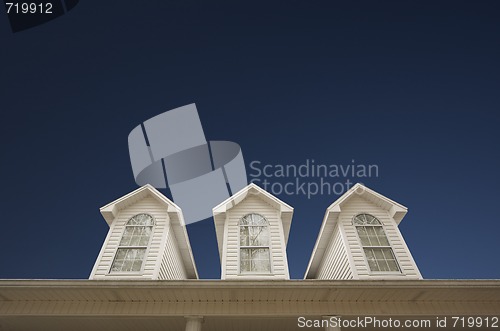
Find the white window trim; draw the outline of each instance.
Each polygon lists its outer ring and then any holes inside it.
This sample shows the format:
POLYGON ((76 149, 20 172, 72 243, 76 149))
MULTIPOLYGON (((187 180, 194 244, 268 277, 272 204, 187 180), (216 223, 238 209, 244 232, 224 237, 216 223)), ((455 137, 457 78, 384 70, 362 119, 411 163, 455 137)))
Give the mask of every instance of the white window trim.
POLYGON ((261 214, 257 213, 248 213, 237 219, 238 220, 237 224, 238 228, 238 232, 237 230, 238 236, 237 240, 238 246, 238 276, 245 276, 249 275, 254 276, 267 276, 274 275, 274 272, 272 256, 271 237, 270 224, 267 218, 261 214), (258 215, 265 220, 267 224, 267 228, 269 236, 269 246, 240 246, 240 227, 245 225, 241 225, 241 219, 252 214, 258 215), (250 249, 255 248, 255 249, 262 248, 267 248, 269 256, 270 272, 244 271, 241 270, 241 250, 246 248, 250 249))
POLYGON ((121 276, 142 275, 144 274, 144 270, 147 258, 150 248, 154 231, 156 224, 156 219, 152 214, 148 213, 139 213, 127 219, 125 223, 117 246, 114 252, 113 258, 110 265, 106 276, 121 276), (144 225, 127 225, 130 220, 135 217, 142 214, 146 214, 152 218, 152 226, 151 235, 148 241, 147 246, 119 246, 127 227, 138 227, 144 225), (129 249, 138 249, 145 248, 144 258, 142 262, 141 269, 138 271, 113 271, 111 270, 117 254, 118 250, 122 248, 129 249))
POLYGON ((385 230, 385 226, 383 222, 377 217, 370 213, 366 212, 362 212, 355 214, 352 218, 351 224, 354 226, 359 246, 363 252, 363 256, 369 275, 378 276, 384 275, 399 276, 404 276, 405 274, 402 269, 398 257, 395 252, 390 239, 385 230), (390 248, 396 262, 397 266, 399 270, 397 271, 373 271, 370 267, 365 253, 364 248, 390 248), (390 246, 364 246, 362 243, 357 230, 357 226, 363 226, 382 227, 387 240, 390 246), (381 223, 376 225, 370 224, 358 225, 354 223, 355 218, 362 214, 370 215, 376 219, 381 223))

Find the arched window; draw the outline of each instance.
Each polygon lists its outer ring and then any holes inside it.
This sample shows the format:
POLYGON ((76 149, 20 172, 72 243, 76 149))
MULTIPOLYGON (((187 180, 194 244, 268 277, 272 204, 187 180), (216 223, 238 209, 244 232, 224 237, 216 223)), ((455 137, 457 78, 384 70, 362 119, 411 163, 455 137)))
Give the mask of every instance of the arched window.
POLYGON ((141 271, 147 248, 148 247, 154 224, 153 217, 147 214, 138 214, 131 218, 127 223, 118 247, 110 272, 136 272, 141 271))
POLYGON ((354 217, 353 222, 355 226, 368 263, 369 267, 372 272, 400 272, 400 269, 387 237, 384 231, 382 223, 374 216, 367 214, 359 214, 354 217))
POLYGON ((240 273, 271 273, 270 254, 270 247, 269 228, 267 220, 262 216, 258 214, 249 214, 240 219, 240 237, 239 241, 240 247, 240 273))

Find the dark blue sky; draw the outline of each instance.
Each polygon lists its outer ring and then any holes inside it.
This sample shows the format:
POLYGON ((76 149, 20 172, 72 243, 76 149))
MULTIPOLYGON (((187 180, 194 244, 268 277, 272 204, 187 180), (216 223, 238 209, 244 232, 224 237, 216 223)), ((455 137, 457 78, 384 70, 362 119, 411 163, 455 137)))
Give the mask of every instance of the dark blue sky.
MULTIPOLYGON (((323 164, 378 164, 380 177, 363 179, 368 186, 410 208, 400 227, 424 278, 499 278, 500 224, 496 206, 500 200, 500 152, 500 1, 324 1, 228 2, 183 1, 109 1, 83 0, 65 16, 34 28, 12 34, 5 13, 0 14, 0 100, 2 152, 0 201, 2 208, 0 252, 0 278, 87 278, 109 227, 99 214, 99 207, 135 189, 127 145, 127 134, 139 123, 169 109, 196 102, 207 140, 231 140, 240 144, 247 166, 255 160, 271 164, 302 164, 307 158, 323 164)), ((338 197, 334 195, 308 197, 279 195, 295 209, 287 252, 292 279, 303 277, 326 207, 338 197)), ((213 223, 211 219, 187 226, 201 278, 219 278, 220 269, 213 223)))

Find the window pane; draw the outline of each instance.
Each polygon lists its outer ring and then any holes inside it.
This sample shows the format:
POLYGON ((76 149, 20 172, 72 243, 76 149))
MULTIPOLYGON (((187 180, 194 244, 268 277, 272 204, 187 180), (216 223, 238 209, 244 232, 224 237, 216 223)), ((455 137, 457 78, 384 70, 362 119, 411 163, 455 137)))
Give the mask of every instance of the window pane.
POLYGON ((125 249, 118 249, 116 256, 117 261, 118 260, 121 260, 125 259, 126 251, 125 249))
POLYGON ((240 259, 243 260, 248 260, 250 259, 250 255, 249 253, 250 249, 241 249, 240 252, 240 259))
POLYGON ((266 226, 251 226, 253 227, 248 227, 250 235, 250 239, 249 244, 251 246, 265 246, 269 245, 269 240, 268 227, 266 226))
POLYGON ((115 272, 122 271, 140 271, 144 259, 146 248, 135 249, 123 248, 118 248, 116 256, 111 267, 111 271, 115 272))
POLYGON ((381 222, 375 217, 371 215, 367 214, 359 214, 354 217, 353 222, 354 225, 381 225, 381 222))
POLYGON ((251 215, 247 215, 243 217, 240 221, 240 225, 247 225, 249 224, 248 219, 250 216, 251 215))
POLYGON ((152 226, 153 224, 153 217, 147 214, 138 214, 133 217, 128 221, 127 225, 137 225, 152 226))
POLYGON ((124 260, 126 261, 123 261, 123 263, 121 271, 129 271, 131 270, 133 261, 128 260, 124 260))
POLYGON ((376 226, 377 227, 373 227, 379 240, 380 246, 390 246, 389 242, 382 227, 376 226))
POLYGON ((367 248, 364 249, 364 250, 369 266, 371 271, 378 271, 379 269, 379 268, 376 261, 374 251, 373 253, 373 249, 367 248))
POLYGON ((251 262, 248 260, 241 260, 240 263, 240 271, 243 272, 247 272, 251 271, 251 262))
POLYGON ((134 235, 131 237, 130 244, 128 245, 133 246, 137 246, 139 245, 140 235, 139 235, 136 233, 140 231, 136 229, 134 229, 134 235))
POLYGON ((374 260, 375 258, 375 256, 372 249, 366 248, 364 249, 365 253, 366 256, 368 258, 366 259, 370 259, 374 260))
POLYGON ((243 217, 240 221, 240 246, 269 246, 269 231, 268 227, 267 222, 263 217, 257 214, 250 214, 243 217))
POLYGON ((258 216, 254 214, 250 214, 249 217, 249 225, 255 225, 255 221, 257 217, 258 216))
POLYGON ((353 223, 355 225, 364 225, 364 223, 360 216, 362 215, 358 215, 354 218, 353 223))
POLYGON ((139 242, 139 246, 147 246, 149 242, 149 237, 145 236, 141 236, 139 242))
POLYGON ((378 260, 383 260, 384 258, 384 256, 381 250, 382 249, 371 249, 374 251, 375 257, 378 260))
POLYGON ((386 234, 380 221, 374 216, 367 214, 358 214, 353 219, 353 223, 356 227, 357 233, 364 251, 368 265, 371 271, 380 271, 384 272, 393 271, 400 271, 400 270, 386 234))
POLYGON ((135 259, 136 251, 135 249, 126 249, 126 253, 125 260, 133 260, 135 259))
POLYGON ((113 263, 112 268, 111 266, 111 271, 121 271, 122 266, 123 264, 123 260, 115 260, 113 263))
POLYGON ((370 242, 368 239, 368 234, 366 228, 363 226, 357 226, 356 228, 362 245, 365 246, 370 246, 370 242))
POLYGON ((369 267, 371 271, 380 271, 376 262, 373 258, 372 260, 368 260, 369 267))
POLYGON ((384 260, 377 260, 378 265, 379 263, 380 271, 389 271, 389 268, 386 261, 384 260))
POLYGON ((268 259, 266 260, 255 260, 253 266, 253 270, 251 271, 260 272, 270 272, 270 263, 268 259))
POLYGON ((133 228, 131 227, 125 227, 124 233, 122 237, 120 242, 120 246, 127 246, 130 244, 130 240, 132 236, 133 230, 133 228))
POLYGON ((240 245, 243 246, 249 246, 249 227, 247 226, 240 226, 240 245))
POLYGON ((136 252, 135 259, 138 259, 143 260, 145 256, 146 249, 134 249, 136 252))
POLYGON ((258 214, 249 214, 245 216, 240 220, 240 225, 261 226, 267 225, 267 223, 266 219, 262 216, 258 214))
POLYGON ((150 237, 152 233, 152 227, 148 226, 149 227, 137 226, 126 226, 124 233, 120 242, 120 246, 147 246, 149 242, 150 237))
POLYGON ((145 253, 152 234, 153 224, 153 219, 151 215, 145 214, 138 214, 131 218, 126 225, 118 248, 110 270, 111 272, 130 271, 140 271, 145 257, 145 253), (141 248, 130 248, 130 246, 138 246, 141 248))
POLYGON ((387 262, 389 267, 389 271, 399 271, 399 268, 395 260, 388 260, 387 262))
POLYGON ((242 248, 240 248, 240 272, 270 272, 270 264, 269 247, 270 242, 269 235, 269 229, 267 221, 264 217, 258 214, 249 214, 240 219, 240 236, 239 243, 242 248), (259 248, 250 248, 252 247, 261 247, 259 248))
POLYGON ((260 260, 269 260, 269 252, 267 248, 262 248, 258 249, 254 249, 252 250, 253 256, 251 256, 255 259, 260 260))
POLYGON ((134 260, 131 271, 140 271, 142 266, 142 260, 136 260, 135 262, 134 260))
POLYGON ((259 226, 263 226, 267 225, 267 223, 265 219, 260 215, 256 214, 253 214, 252 217, 252 225, 259 226))
POLYGON ((395 257, 391 248, 365 248, 364 251, 371 271, 400 271, 400 270, 395 259, 395 257))
POLYGON ((240 268, 241 272, 245 272, 251 271, 251 249, 240 249, 240 268))
POLYGON ((259 249, 253 249, 252 252, 252 258, 253 266, 252 264, 253 270, 251 271, 260 272, 269 272, 270 270, 270 265, 269 250, 266 248, 263 248, 259 249))
POLYGON ((362 245, 365 246, 390 246, 389 242, 385 233, 382 226, 355 226, 362 245))
POLYGON ((240 251, 240 272, 270 272, 270 262, 269 249, 267 248, 252 249, 248 248, 241 248, 240 251))
POLYGON ((379 246, 379 243, 376 236, 375 230, 370 226, 366 227, 365 226, 368 237, 369 245, 370 246, 379 246))

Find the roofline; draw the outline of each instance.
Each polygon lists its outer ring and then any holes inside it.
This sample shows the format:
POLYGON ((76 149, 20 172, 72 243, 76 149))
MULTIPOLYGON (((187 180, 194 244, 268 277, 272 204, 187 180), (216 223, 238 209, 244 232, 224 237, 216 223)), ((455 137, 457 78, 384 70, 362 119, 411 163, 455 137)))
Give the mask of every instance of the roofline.
POLYGON ((326 220, 330 211, 327 209, 325 213, 321 227, 310 257, 304 276, 304 279, 307 279, 307 277, 311 268, 311 266, 315 257, 318 246, 323 233, 326 222, 326 220))
POLYGON ((390 199, 383 195, 375 191, 360 183, 357 183, 354 185, 347 191, 330 205, 327 209, 333 208, 337 205, 339 205, 349 198, 352 194, 356 192, 360 195, 361 194, 365 191, 391 204, 400 208, 408 210, 407 209, 407 207, 391 199, 390 199), (359 188, 363 191, 361 192, 357 192, 359 188))
POLYGON ((332 311, 341 316, 356 316, 360 314, 368 316, 406 315, 455 316, 496 315, 500 309, 500 280, 337 280, 333 281, 315 280, 230 281, 214 280, 154 281, 146 280, 129 281, 94 280, 0 280, 0 318, 8 316, 90 317, 154 317, 199 315, 204 316, 226 316, 236 311, 242 316, 287 316, 330 315, 332 311))
MULTIPOLYGON (((283 280, 244 280, 198 279, 172 280, 148 280, 144 279, 128 280, 62 279, 0 279, 0 293, 7 289, 50 288, 55 287, 63 289, 95 288, 159 288, 178 288, 235 288, 272 287, 285 288, 304 287, 309 288, 313 287, 336 288, 423 288, 460 288, 464 287, 471 288, 491 288, 500 289, 500 279, 413 279, 379 280, 374 279, 358 280, 354 279, 342 280, 297 279, 283 280)), ((0 302, 6 298, 0 297, 0 302)))
POLYGON ((267 197, 273 200, 291 211, 293 211, 294 208, 265 190, 259 186, 254 183, 250 183, 239 191, 216 206, 212 209, 214 214, 222 212, 226 212, 228 209, 223 210, 225 211, 218 211, 218 209, 234 200, 246 192, 253 188, 257 190, 261 193, 265 195, 267 197))
MULTIPOLYGON (((128 199, 141 192, 147 190, 163 202, 168 205, 169 209, 174 208, 178 212, 182 214, 182 209, 172 201, 170 200, 150 184, 146 184, 127 194, 107 204, 99 209, 108 224, 110 224, 109 218, 112 214, 113 218, 116 216, 117 211, 112 209, 112 206, 117 204, 128 199)), ((182 219, 183 225, 185 224, 183 217, 182 219)), ((172 212, 172 209, 167 211, 172 212)))

